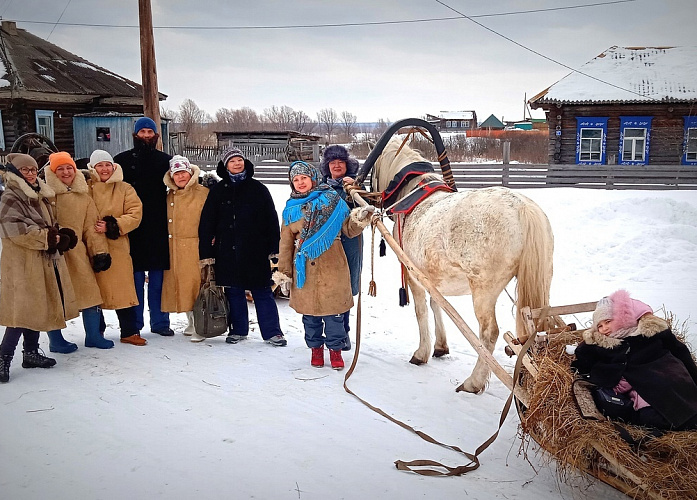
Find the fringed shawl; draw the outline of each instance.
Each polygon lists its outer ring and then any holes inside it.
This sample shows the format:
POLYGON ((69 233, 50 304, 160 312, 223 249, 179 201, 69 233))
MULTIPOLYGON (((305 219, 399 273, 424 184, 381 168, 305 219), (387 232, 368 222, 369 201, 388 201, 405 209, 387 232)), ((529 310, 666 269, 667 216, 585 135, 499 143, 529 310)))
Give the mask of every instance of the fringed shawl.
POLYGON ((350 211, 348 206, 334 190, 326 184, 320 184, 304 197, 289 199, 283 211, 283 224, 288 225, 304 217, 304 225, 297 243, 298 248, 294 261, 294 266, 296 273, 296 287, 301 289, 304 285, 306 276, 306 259, 316 259, 332 246, 334 241, 341 231, 343 223, 348 216, 350 211))

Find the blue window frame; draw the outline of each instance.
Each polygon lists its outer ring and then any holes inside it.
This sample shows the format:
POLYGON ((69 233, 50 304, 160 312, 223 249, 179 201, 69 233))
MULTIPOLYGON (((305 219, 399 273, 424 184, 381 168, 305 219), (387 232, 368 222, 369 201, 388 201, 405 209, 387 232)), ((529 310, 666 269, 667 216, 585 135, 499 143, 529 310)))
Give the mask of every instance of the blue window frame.
POLYGON ((652 117, 631 116, 629 117, 620 117, 620 134, 618 164, 623 165, 648 165, 650 136, 652 117))
POLYGON ((697 165, 697 116, 684 116, 684 136, 683 153, 681 163, 684 165, 697 165))
POLYGON ((606 155, 607 117, 577 117, 577 133, 576 156, 576 164, 585 165, 598 165, 606 163, 606 155))
POLYGON ((41 134, 47 137, 52 141, 54 141, 54 121, 53 119, 54 111, 44 110, 35 110, 36 125, 36 129, 37 133, 41 134))

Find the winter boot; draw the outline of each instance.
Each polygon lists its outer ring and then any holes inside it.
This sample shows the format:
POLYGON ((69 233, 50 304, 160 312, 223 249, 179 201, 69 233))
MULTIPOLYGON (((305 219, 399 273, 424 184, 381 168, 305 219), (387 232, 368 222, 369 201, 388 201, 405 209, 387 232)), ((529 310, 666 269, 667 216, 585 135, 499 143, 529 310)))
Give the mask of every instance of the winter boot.
POLYGON ((311 365, 314 367, 324 367, 324 347, 311 348, 312 352, 311 365))
POLYGON ((114 342, 104 338, 102 333, 100 332, 101 312, 99 308, 95 306, 82 311, 82 318, 85 331, 85 347, 90 347, 102 349, 108 349, 114 347, 114 342))
POLYGON ((77 344, 67 341, 63 336, 61 330, 54 330, 48 332, 49 342, 49 348, 50 352, 53 352, 66 354, 71 353, 77 350, 78 348, 77 344))
POLYGON ((330 355, 331 367, 336 370, 340 370, 344 368, 344 362, 342 358, 341 350, 330 350, 330 355))
POLYGON ((9 355, 0 355, 0 383, 7 383, 9 380, 9 372, 10 366, 13 356, 9 355))
POLYGON ((22 368, 50 368, 56 364, 56 360, 52 358, 47 357, 41 353, 39 353, 37 349, 33 351, 23 351, 23 357, 22 368))

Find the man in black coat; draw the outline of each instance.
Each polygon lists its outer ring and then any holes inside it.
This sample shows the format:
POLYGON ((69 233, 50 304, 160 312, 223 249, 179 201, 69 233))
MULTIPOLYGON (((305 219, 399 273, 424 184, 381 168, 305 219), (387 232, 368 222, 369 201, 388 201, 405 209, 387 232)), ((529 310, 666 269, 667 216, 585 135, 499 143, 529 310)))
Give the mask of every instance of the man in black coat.
POLYGON ((161 300, 163 271, 169 269, 169 238, 166 198, 167 193, 163 178, 168 171, 171 156, 155 148, 159 137, 155 122, 147 117, 141 117, 134 124, 134 148, 118 154, 113 160, 122 167, 124 181, 132 185, 143 205, 143 215, 141 223, 138 228, 129 233, 130 250, 134 271, 134 278, 139 305, 134 307, 136 314, 135 330, 140 331, 143 327, 145 271, 148 271, 148 299, 151 332, 170 337, 174 332, 170 329, 169 314, 161 311, 161 300))
POLYGON ((280 236, 279 221, 272 198, 267 188, 253 177, 254 167, 250 160, 245 159, 239 149, 232 148, 224 153, 216 171, 222 180, 211 188, 202 212, 199 227, 199 258, 205 261, 215 259, 214 269, 217 285, 224 286, 230 305, 230 331, 226 342, 235 343, 248 337, 248 317, 245 290, 251 291, 255 306, 262 337, 266 342, 276 346, 283 346, 287 343, 280 329, 278 311, 270 286, 271 280, 270 256, 278 253, 280 236))

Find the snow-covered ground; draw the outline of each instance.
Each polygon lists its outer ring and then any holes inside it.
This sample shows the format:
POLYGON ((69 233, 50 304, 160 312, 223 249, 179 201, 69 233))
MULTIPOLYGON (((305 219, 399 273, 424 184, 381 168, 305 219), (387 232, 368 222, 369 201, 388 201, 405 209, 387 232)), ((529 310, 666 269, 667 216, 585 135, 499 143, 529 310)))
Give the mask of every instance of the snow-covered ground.
MULTIPOLYGON (((480 456, 482 467, 462 477, 432 478, 396 471, 394 460, 434 459, 453 466, 468 463, 464 456, 424 441, 374 413, 342 389, 344 372, 310 368, 299 315, 279 300, 280 318, 290 344, 282 349, 262 343, 255 321, 248 341, 235 345, 225 344, 223 336, 195 345, 180 334, 185 322, 184 314, 171 317, 177 336, 165 338, 143 331, 150 344, 144 347, 116 344, 115 349, 104 351, 82 347, 82 322, 71 320, 65 336, 81 345, 76 353, 56 356, 59 364, 50 370, 23 370, 18 347, 9 382, 0 387, 0 499, 247 498, 270 499, 465 498, 469 499, 626 498, 610 487, 581 480, 570 486, 557 481, 554 470, 530 449, 527 459, 519 454, 518 417, 512 410, 496 442, 480 456)), ((622 287, 657 309, 664 305, 682 320, 689 319, 691 342, 697 347, 697 197, 694 192, 617 192, 568 188, 524 191, 547 212, 555 233, 555 274, 552 287, 552 305, 591 301, 622 287)), ((495 431, 508 390, 494 377, 484 395, 456 393, 454 388, 469 374, 477 357, 453 324, 448 323, 451 354, 420 367, 407 363, 418 342, 413 308, 398 308, 399 265, 390 251, 386 258, 376 258, 377 298, 363 296, 363 332, 360 359, 348 387, 372 404, 441 441, 471 452, 495 431)), ((510 299, 503 293, 497 309, 502 332, 513 328, 510 299)), ((453 298, 454 305, 473 329, 477 328, 469 297, 453 298)), ((289 192, 285 186, 270 186, 280 212, 289 192)), ((367 230, 363 291, 370 279, 370 234, 367 230)), ((514 360, 507 357, 499 340, 494 355, 511 373, 514 360)), ((118 340, 116 316, 108 311, 106 337, 118 340)), ((348 366, 356 351, 344 354, 348 366)))

